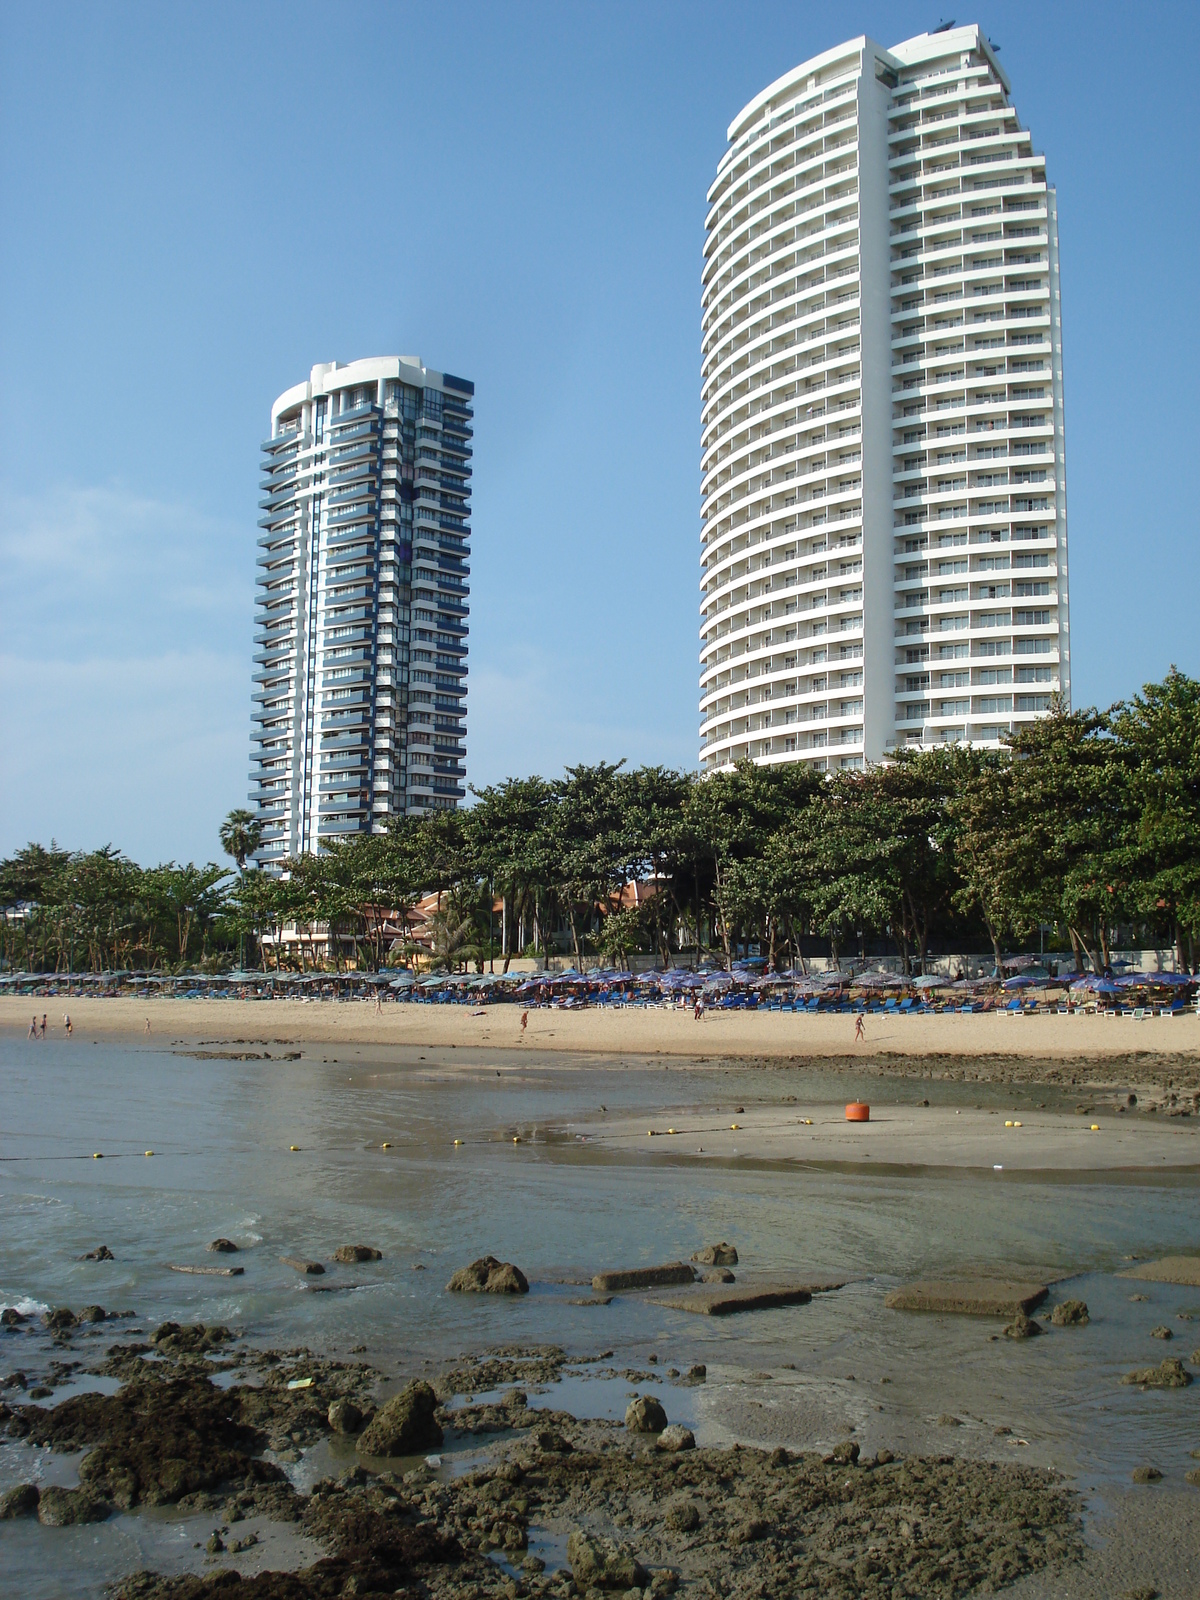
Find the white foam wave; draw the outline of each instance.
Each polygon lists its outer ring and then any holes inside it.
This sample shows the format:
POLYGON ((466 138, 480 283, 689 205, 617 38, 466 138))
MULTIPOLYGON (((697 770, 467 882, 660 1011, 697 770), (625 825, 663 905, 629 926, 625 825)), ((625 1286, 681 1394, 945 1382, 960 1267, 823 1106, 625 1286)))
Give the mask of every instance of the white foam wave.
POLYGON ((37 1316, 47 1314, 50 1308, 48 1304, 36 1300, 28 1296, 23 1296, 13 1299, 0 1295, 0 1312, 11 1308, 24 1316, 37 1316))

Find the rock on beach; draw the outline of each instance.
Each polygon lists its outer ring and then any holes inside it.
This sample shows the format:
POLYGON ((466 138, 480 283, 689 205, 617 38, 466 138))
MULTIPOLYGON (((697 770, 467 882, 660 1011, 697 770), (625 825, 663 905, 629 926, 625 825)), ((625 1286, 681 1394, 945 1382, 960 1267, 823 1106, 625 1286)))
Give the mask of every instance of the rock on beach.
POLYGON ((1180 1358, 1166 1358, 1158 1366, 1136 1370, 1123 1376, 1120 1381, 1126 1385, 1137 1385, 1144 1388, 1165 1389, 1188 1387, 1192 1382, 1192 1375, 1187 1372, 1180 1358))
POLYGON ((638 1396, 631 1401, 625 1413, 625 1426, 630 1432, 647 1433, 660 1433, 668 1427, 666 1414, 660 1402, 651 1396, 638 1396))
POLYGON ((521 1270, 512 1263, 502 1262, 493 1256, 488 1255, 455 1272, 447 1286, 447 1292, 467 1292, 501 1294, 526 1294, 529 1288, 528 1282, 521 1270))
POLYGON ((706 1246, 694 1253, 691 1258, 694 1263, 704 1266, 736 1266, 739 1260, 737 1248, 724 1241, 718 1244, 706 1246))
POLYGON ((643 1585, 648 1576, 629 1546, 576 1529, 568 1536, 567 1557, 575 1583, 582 1592, 595 1588, 611 1590, 626 1590, 643 1585))
POLYGON ((680 1424, 669 1424, 663 1428, 656 1442, 657 1448, 670 1453, 677 1453, 695 1448, 695 1439, 691 1430, 680 1424))
POLYGON ((333 1401, 328 1409, 327 1416, 328 1425, 333 1432, 344 1435, 355 1434, 361 1430, 364 1420, 362 1410, 353 1402, 344 1398, 333 1401))
POLYGON ((113 1509, 105 1499, 86 1488, 69 1489, 57 1486, 48 1486, 40 1491, 36 1513, 39 1522, 45 1526, 62 1527, 105 1520, 113 1509))
POLYGON ((29 1516, 36 1516, 40 1497, 38 1487, 31 1483, 23 1483, 12 1488, 0 1498, 0 1520, 9 1520, 29 1516))
POLYGON ((1072 1299, 1060 1303, 1053 1308, 1050 1319, 1052 1324, 1057 1327, 1076 1326, 1083 1326, 1088 1324, 1090 1320, 1088 1308, 1084 1300, 1072 1299))
POLYGON ((362 1455, 384 1457, 411 1455, 443 1444, 443 1431, 435 1416, 437 1397, 432 1387, 421 1380, 414 1380, 384 1405, 358 1439, 356 1448, 362 1455))
POLYGON ((382 1260, 382 1252, 377 1248, 361 1245, 342 1245, 335 1250, 333 1259, 337 1262, 343 1264, 358 1264, 382 1260))
POLYGON ((1013 1339, 1025 1339, 1039 1335, 1044 1331, 1040 1324, 1023 1313, 1019 1313, 1003 1330, 1004 1336, 1013 1339))

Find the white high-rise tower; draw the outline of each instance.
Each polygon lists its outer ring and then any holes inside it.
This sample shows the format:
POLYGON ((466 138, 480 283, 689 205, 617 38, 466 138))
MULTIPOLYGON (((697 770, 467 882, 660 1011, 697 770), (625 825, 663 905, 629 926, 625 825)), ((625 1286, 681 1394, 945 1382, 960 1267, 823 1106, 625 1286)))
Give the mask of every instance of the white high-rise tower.
POLYGON ((1055 690, 1070 698, 1061 322, 1055 194, 1009 99, 1009 83, 981 29, 973 25, 924 35, 887 49, 862 36, 802 64, 765 89, 735 118, 709 199, 702 285, 701 770, 719 770, 739 759, 812 762, 824 770, 860 767, 906 746, 965 740, 995 747, 1003 732, 1047 711, 1055 690))
POLYGON ((252 805, 265 831, 256 859, 268 868, 319 847, 320 841, 383 828, 389 815, 454 808, 464 795, 465 717, 473 383, 427 369, 413 356, 316 365, 309 379, 280 395, 271 410, 271 436, 263 445, 263 488, 255 644, 252 805))

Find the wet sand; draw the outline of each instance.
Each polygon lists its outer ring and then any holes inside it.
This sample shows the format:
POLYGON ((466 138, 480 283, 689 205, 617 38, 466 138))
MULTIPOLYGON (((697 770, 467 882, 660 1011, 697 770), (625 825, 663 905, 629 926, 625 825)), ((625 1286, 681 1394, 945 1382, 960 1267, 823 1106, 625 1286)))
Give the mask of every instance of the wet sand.
POLYGON ((990 1169, 1011 1172, 1159 1171, 1200 1167, 1200 1115, 1173 1117, 1118 1110, 1089 1100, 1087 1111, 1019 1110, 1011 1117, 996 1109, 884 1104, 872 1108, 870 1122, 847 1122, 841 1107, 729 1105, 721 1115, 712 1107, 680 1113, 677 1120, 660 1119, 652 1128, 628 1116, 573 1124, 574 1132, 609 1150, 627 1152, 652 1147, 655 1156, 698 1161, 733 1158, 829 1164, 871 1163, 875 1167, 938 1167, 990 1169))
POLYGON ((49 1038, 63 1038, 63 1012, 70 1011, 77 1038, 222 1045, 345 1044, 477 1048, 611 1057, 664 1055, 703 1059, 803 1062, 812 1056, 860 1064, 879 1058, 949 1058, 1078 1064, 1105 1082, 1104 1063, 1156 1058, 1186 1074, 1200 1075, 1200 1017, 1195 1012, 1149 1019, 1087 1015, 1015 1016, 1003 1013, 866 1017, 866 1042, 856 1044, 854 1016, 711 1010, 698 1023, 689 1008, 530 1009, 526 1030, 521 1030, 522 1007, 510 1003, 489 1006, 386 1004, 377 1012, 371 1000, 336 1002, 0 997, 0 1033, 25 1035, 32 1014, 48 1013, 49 1038))

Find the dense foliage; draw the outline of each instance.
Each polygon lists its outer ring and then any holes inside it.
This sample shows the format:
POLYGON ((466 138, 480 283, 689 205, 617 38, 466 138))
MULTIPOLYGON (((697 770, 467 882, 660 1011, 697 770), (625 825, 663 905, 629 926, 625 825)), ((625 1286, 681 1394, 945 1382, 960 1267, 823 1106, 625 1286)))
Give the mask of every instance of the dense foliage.
POLYGON ((435 961, 450 967, 524 953, 553 943, 623 963, 633 951, 654 951, 665 965, 679 952, 714 951, 727 960, 753 940, 772 963, 798 961, 814 937, 837 952, 885 936, 910 970, 924 959, 931 935, 966 945, 985 934, 995 950, 1045 929, 1072 948, 1079 965, 1104 966, 1119 929, 1141 942, 1176 945, 1180 962, 1194 968, 1200 931, 1200 684, 1173 670, 1166 679, 1107 712, 1058 710, 1013 737, 1007 754, 948 745, 859 772, 823 776, 802 765, 753 766, 704 779, 658 767, 625 770, 623 763, 570 767, 560 779, 522 778, 478 791, 469 810, 393 821, 386 832, 337 841, 276 877, 246 866, 259 840, 249 813, 230 813, 221 840, 240 870, 176 865, 142 869, 110 848, 85 854, 31 845, 0 865, 0 902, 7 908, 2 956, 11 967, 101 970, 230 962, 239 941, 252 936, 266 952, 285 923, 311 929, 312 940, 292 947, 305 963, 325 954, 324 926, 334 930, 333 956, 373 968, 406 955, 406 932, 418 900, 437 894, 428 932, 435 961))

